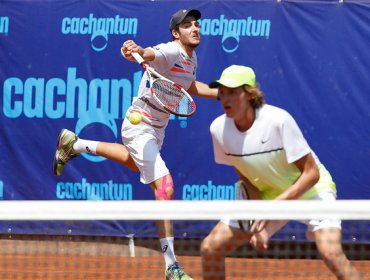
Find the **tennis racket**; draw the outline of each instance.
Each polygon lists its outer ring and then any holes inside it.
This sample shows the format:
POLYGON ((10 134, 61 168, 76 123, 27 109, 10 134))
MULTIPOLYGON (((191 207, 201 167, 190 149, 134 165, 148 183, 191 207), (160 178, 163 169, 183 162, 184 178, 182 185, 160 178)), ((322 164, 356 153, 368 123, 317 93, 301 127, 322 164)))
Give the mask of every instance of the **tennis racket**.
POLYGON ((143 58, 137 53, 132 53, 132 55, 135 59, 143 68, 147 73, 149 77, 151 92, 155 100, 162 106, 164 110, 175 115, 182 116, 189 116, 195 113, 196 105, 189 93, 178 84, 164 77, 157 72, 145 62, 143 58))
MULTIPOLYGON (((249 194, 246 187, 245 182, 241 180, 240 179, 237 183, 237 189, 236 196, 236 200, 249 200, 250 198, 249 194)), ((242 231, 243 230, 245 232, 250 232, 252 226, 254 221, 252 220, 238 220, 238 223, 242 231)))

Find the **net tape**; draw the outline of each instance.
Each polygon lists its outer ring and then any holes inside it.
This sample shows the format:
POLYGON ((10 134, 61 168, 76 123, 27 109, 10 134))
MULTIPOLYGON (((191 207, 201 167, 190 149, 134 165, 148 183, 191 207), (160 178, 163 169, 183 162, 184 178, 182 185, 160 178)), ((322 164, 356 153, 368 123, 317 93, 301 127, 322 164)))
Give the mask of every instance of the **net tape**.
POLYGON ((145 200, 133 201, 64 201, 44 200, 40 201, 29 200, 25 201, 1 201, 0 206, 0 220, 9 220, 13 221, 20 220, 146 220, 151 219, 194 220, 217 220, 225 218, 236 219, 253 219, 288 220, 321 219, 364 220, 370 220, 369 200, 339 200, 331 202, 315 201, 265 201, 261 200, 245 201, 182 201, 178 200, 170 201, 149 201, 145 200))

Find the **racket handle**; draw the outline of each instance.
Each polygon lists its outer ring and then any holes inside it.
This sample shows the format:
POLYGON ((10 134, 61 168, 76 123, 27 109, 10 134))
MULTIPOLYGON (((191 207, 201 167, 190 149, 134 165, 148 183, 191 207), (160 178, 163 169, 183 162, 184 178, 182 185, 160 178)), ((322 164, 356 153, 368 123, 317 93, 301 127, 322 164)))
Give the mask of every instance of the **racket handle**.
MULTIPOLYGON (((139 64, 141 64, 145 61, 144 60, 139 53, 133 52, 132 55, 139 64)), ((123 51, 123 48, 121 48, 121 54, 124 58, 125 56, 125 55, 123 51)))
POLYGON ((132 55, 139 64, 141 64, 145 61, 144 60, 139 53, 135 52, 133 52, 132 55))

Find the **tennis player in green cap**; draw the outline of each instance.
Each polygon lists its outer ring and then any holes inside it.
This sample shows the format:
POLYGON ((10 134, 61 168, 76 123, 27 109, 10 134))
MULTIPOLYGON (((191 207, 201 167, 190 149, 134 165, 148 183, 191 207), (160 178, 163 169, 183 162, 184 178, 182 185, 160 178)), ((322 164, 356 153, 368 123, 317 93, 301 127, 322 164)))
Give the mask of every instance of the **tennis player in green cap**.
MULTIPOLYGON (((336 187, 330 174, 309 146, 294 118, 286 111, 277 107, 265 104, 264 96, 257 83, 253 69, 244 66, 232 65, 223 71, 220 79, 211 83, 210 87, 218 88, 219 98, 225 113, 217 118, 212 122, 210 127, 213 143, 215 161, 220 164, 230 165, 234 167, 242 183, 251 199, 280 200, 321 200, 329 202, 336 200, 336 187)), ((287 222, 258 220, 247 230, 242 230, 240 221, 230 220, 221 220, 203 241, 201 247, 203 272, 204 280, 211 280, 225 279, 225 256, 248 241, 258 250, 268 250, 268 240, 287 222)), ((315 242, 318 250, 325 263, 338 279, 361 279, 360 275, 352 265, 343 252, 341 237, 341 220, 314 220, 300 221, 307 225, 307 237, 315 242)))

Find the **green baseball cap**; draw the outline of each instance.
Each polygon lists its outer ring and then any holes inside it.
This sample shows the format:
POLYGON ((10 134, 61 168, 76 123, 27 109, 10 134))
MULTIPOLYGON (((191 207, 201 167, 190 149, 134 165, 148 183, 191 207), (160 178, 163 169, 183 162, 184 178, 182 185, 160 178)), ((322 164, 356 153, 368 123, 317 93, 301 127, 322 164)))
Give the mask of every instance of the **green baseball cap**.
POLYGON ((231 65, 223 71, 219 80, 212 81, 209 85, 209 87, 214 88, 216 88, 220 86, 220 85, 231 88, 236 88, 245 85, 251 86, 255 86, 256 84, 256 77, 254 72, 252 68, 244 66, 236 65, 231 65))

